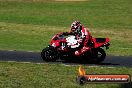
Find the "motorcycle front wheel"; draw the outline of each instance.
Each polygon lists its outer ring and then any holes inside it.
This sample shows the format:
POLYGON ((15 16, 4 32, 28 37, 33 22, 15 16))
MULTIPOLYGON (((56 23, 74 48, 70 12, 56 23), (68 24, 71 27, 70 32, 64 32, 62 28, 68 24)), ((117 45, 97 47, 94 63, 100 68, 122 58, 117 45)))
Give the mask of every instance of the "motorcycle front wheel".
POLYGON ((43 49, 41 53, 41 56, 43 60, 49 62, 53 62, 57 60, 58 59, 58 55, 56 50, 54 49, 56 48, 51 47, 47 47, 43 49))

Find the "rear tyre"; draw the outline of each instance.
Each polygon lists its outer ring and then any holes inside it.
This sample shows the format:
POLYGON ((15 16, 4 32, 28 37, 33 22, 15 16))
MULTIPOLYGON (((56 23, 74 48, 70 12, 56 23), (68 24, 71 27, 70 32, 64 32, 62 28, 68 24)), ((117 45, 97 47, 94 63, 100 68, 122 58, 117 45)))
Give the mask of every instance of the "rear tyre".
POLYGON ((87 54, 86 53, 84 60, 85 58, 86 62, 94 64, 98 64, 102 62, 102 60, 103 62, 106 56, 106 54, 104 50, 105 49, 99 48, 98 49, 94 49, 90 52, 87 54))
POLYGON ((102 60, 103 62, 106 56, 106 54, 104 50, 105 49, 100 48, 97 49, 92 52, 94 52, 92 58, 91 58, 93 63, 99 64, 100 62, 101 64, 102 60))
POLYGON ((42 50, 41 55, 42 59, 45 61, 49 62, 53 62, 57 60, 58 59, 58 55, 56 50, 54 49, 56 48, 50 47, 46 47, 46 48, 42 50))

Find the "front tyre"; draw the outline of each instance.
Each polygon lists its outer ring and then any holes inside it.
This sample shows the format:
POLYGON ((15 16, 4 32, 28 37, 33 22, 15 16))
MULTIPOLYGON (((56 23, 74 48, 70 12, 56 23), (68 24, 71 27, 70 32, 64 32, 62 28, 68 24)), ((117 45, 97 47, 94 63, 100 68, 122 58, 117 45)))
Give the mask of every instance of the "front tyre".
POLYGON ((57 60, 58 59, 58 55, 56 50, 54 49, 56 48, 50 47, 46 47, 46 48, 42 50, 41 55, 42 59, 45 61, 49 62, 53 62, 57 60))

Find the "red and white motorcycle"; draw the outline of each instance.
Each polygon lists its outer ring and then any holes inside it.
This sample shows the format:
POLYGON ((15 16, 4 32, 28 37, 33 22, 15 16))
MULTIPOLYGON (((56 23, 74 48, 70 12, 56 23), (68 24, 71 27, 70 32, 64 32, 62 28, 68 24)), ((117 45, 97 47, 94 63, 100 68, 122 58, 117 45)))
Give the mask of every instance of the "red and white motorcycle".
POLYGON ((84 61, 88 63, 99 63, 103 61, 105 59, 106 55, 106 54, 103 47, 107 47, 105 48, 108 49, 110 44, 109 43, 109 38, 92 38, 93 43, 92 41, 89 45, 90 47, 91 45, 91 50, 79 56, 75 56, 74 52, 79 49, 83 47, 78 43, 78 40, 76 40, 75 36, 65 36, 57 34, 51 39, 50 45, 47 46, 49 47, 44 48, 41 53, 41 56, 44 61, 56 61, 58 59, 68 60, 72 60, 74 58, 76 60, 80 60, 84 61))

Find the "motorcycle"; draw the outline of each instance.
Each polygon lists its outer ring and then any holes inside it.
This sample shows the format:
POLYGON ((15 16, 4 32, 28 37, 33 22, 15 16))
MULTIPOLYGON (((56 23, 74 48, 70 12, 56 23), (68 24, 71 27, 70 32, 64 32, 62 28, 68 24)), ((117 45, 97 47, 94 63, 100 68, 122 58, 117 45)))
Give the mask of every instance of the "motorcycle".
POLYGON ((79 60, 89 63, 100 63, 105 60, 106 54, 103 47, 106 47, 106 49, 109 49, 109 38, 92 38, 92 42, 89 43, 89 45, 91 48, 91 50, 84 53, 79 56, 75 56, 75 54, 74 54, 76 50, 78 50, 83 47, 79 42, 78 44, 79 40, 77 40, 75 36, 71 35, 70 36, 66 36, 58 34, 57 34, 54 36, 53 37, 50 42, 50 45, 49 45, 45 48, 42 50, 41 55, 42 59, 45 61, 50 62, 48 61, 53 62, 59 59, 66 60, 72 60, 74 58, 75 60, 79 60))

